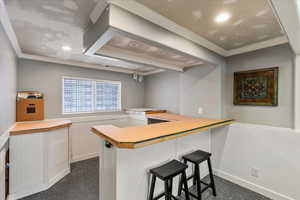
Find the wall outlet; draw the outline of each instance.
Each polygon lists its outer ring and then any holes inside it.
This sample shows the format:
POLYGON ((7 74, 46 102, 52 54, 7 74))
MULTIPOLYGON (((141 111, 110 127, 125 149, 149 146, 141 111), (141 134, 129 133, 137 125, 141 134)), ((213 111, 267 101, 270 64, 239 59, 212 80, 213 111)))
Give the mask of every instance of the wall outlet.
POLYGON ((201 115, 203 114, 203 109, 204 108, 200 107, 198 109, 198 114, 201 115))
POLYGON ((251 172, 250 172, 252 177, 259 178, 259 170, 256 168, 251 168, 251 172))

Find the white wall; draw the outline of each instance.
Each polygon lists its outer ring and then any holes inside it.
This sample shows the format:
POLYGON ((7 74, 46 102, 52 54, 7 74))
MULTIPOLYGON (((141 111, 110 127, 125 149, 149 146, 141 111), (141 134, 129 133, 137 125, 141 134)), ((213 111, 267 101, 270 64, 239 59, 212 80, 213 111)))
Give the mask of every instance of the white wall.
POLYGON ((300 159, 299 155, 300 151, 300 133, 292 130, 293 124, 293 60, 294 56, 288 44, 286 44, 231 57, 226 59, 227 63, 224 99, 225 109, 228 117, 233 118, 242 123, 237 123, 230 126, 230 128, 221 128, 212 130, 212 143, 213 165, 219 175, 230 180, 267 196, 275 200, 300 199, 300 193, 298 189, 300 173, 300 159), (275 107, 257 106, 233 106, 233 72, 261 68, 266 68, 268 67, 279 67, 279 106, 275 107), (251 177, 251 168, 258 169, 259 173, 259 178, 251 177))
POLYGON ((257 51, 231 57, 226 59, 227 63, 226 86, 226 112, 228 117, 233 118, 241 122, 258 124, 282 127, 293 128, 293 65, 294 55, 289 45, 286 44, 257 51), (252 69, 268 68, 270 67, 279 67, 279 86, 278 90, 279 104, 277 107, 260 106, 237 106, 233 105, 233 73, 239 71, 251 70, 252 69))
POLYGON ((7 36, 4 31, 4 30, 0 21, 0 44, 1 48, 0 53, 0 89, 1 93, 0 98, 0 135, 10 127, 15 121, 15 116, 16 94, 16 68, 17 64, 16 57, 15 53, 11 46, 7 36))
POLYGON ((179 107, 180 85, 180 74, 181 73, 168 71, 169 72, 165 72, 145 77, 145 107, 150 107, 162 109, 165 109, 172 112, 179 113, 179 107))
POLYGON ((275 200, 296 200, 300 199, 299 181, 300 175, 300 132, 287 128, 282 128, 260 125, 241 123, 235 123, 229 127, 214 129, 212 132, 212 143, 213 165, 218 175, 246 187, 263 194, 275 200), (258 178, 251 176, 251 168, 258 169, 258 178))
POLYGON ((220 118, 222 115, 222 95, 221 91, 222 85, 222 77, 223 65, 219 66, 203 65, 203 66, 192 68, 185 72, 180 75, 180 113, 184 115, 195 116, 199 116, 216 118, 220 118), (199 107, 203 108, 203 114, 198 114, 198 109, 199 107))
POLYGON ((138 120, 129 118, 128 115, 112 115, 110 116, 106 116, 84 117, 80 117, 71 119, 73 124, 70 128, 70 156, 71 162, 75 162, 95 157, 99 155, 100 145, 100 137, 90 131, 93 126, 104 125, 113 125, 119 127, 125 127, 146 124, 147 122, 146 118, 143 120, 138 120))
POLYGON ((222 111, 226 110, 224 116, 233 118, 239 121, 248 123, 237 123, 229 127, 220 128, 212 130, 211 137, 211 145, 213 157, 213 165, 218 175, 265 195, 275 200, 300 199, 300 194, 298 189, 300 173, 300 159, 299 154, 300 148, 300 133, 292 130, 293 100, 293 53, 288 45, 282 45, 227 58, 227 67, 214 68, 207 66, 197 68, 193 68, 183 73, 173 73, 167 72, 157 75, 153 75, 146 78, 145 85, 145 98, 146 106, 150 106, 168 108, 168 101, 172 106, 177 106, 173 110, 186 115, 201 116, 197 114, 197 108, 200 106, 204 108, 204 113, 202 116, 213 117, 221 117, 222 111), (233 106, 232 96, 233 74, 236 71, 246 70, 267 67, 274 67, 276 66, 280 67, 279 78, 279 107, 233 106), (249 175, 252 167, 259 170, 259 178, 255 178, 249 175), (178 84, 180 89, 177 91, 178 84), (176 83, 171 85, 168 83, 176 83))
MULTIPOLYGON (((114 72, 104 71, 77 67, 58 64, 19 59, 17 71, 18 83, 18 90, 35 90, 43 92, 45 96, 45 118, 73 117, 70 115, 62 115, 62 77, 67 76, 87 78, 105 80, 122 81, 122 108, 144 107, 144 83, 139 83, 133 80, 131 75, 114 72)), ((85 114, 85 116, 90 115, 100 115, 98 114, 85 114)), ((77 114, 72 116, 78 116, 77 114)))
POLYGON ((198 66, 189 69, 183 73, 177 72, 169 72, 169 71, 159 74, 149 76, 145 78, 145 106, 166 109, 173 112, 191 116, 218 117, 222 117, 222 90, 223 70, 224 66, 221 64, 217 66, 207 65, 198 66), (198 114, 198 109, 199 107, 203 108, 203 114, 198 114))

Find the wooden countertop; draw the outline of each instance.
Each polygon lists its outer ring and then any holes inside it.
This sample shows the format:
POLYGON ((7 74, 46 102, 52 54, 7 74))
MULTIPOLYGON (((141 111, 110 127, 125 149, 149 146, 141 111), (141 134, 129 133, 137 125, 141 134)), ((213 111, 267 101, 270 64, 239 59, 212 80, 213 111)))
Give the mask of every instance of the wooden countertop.
POLYGON ((179 137, 186 135, 213 128, 224 126, 233 123, 233 119, 220 119, 200 118, 190 117, 179 115, 167 113, 162 113, 158 114, 150 114, 146 117, 169 121, 171 122, 167 122, 155 124, 137 126, 124 128, 119 128, 115 126, 111 125, 106 125, 94 126, 91 131, 95 133, 119 148, 137 148, 160 142, 173 139, 179 137))
POLYGON ((40 132, 45 132, 53 130, 67 127, 71 125, 72 124, 70 120, 45 120, 43 121, 24 122, 17 122, 10 132, 10 134, 11 136, 23 134, 28 134, 40 132))

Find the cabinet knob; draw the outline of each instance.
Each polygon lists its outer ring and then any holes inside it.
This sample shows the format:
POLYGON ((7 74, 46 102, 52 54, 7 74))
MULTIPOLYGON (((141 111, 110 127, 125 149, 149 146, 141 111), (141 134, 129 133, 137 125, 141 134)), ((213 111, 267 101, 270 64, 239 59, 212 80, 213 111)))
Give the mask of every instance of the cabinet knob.
POLYGON ((112 144, 110 142, 106 141, 105 140, 105 145, 107 148, 111 148, 112 146, 112 144))

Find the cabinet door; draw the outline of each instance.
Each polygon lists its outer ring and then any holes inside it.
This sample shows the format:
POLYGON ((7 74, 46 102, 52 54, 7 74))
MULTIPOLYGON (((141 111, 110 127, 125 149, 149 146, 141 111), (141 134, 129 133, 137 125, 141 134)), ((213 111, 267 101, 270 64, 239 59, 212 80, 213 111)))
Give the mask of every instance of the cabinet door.
POLYGON ((21 135, 10 137, 10 193, 13 194, 29 193, 33 193, 44 187, 44 160, 46 156, 45 147, 45 133, 36 133, 34 134, 29 134, 21 135))
POLYGON ((59 180, 65 175, 68 173, 70 169, 69 164, 69 154, 68 147, 69 149, 68 143, 69 145, 68 138, 68 128, 64 128, 62 129, 58 129, 47 133, 47 149, 48 159, 46 160, 48 168, 47 173, 48 171, 48 183, 51 185, 59 180))

